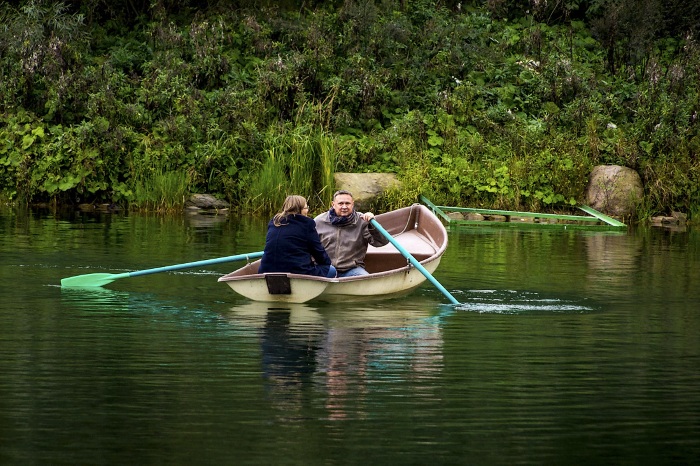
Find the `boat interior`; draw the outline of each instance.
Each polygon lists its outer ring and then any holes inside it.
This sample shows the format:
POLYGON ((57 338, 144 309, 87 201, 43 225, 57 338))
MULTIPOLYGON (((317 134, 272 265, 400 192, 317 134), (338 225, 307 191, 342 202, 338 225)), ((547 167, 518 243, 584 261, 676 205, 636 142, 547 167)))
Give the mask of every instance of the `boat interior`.
MULTIPOLYGON (((439 223, 431 221, 421 222, 421 215, 428 209, 418 204, 385 214, 378 215, 377 219, 386 230, 398 241, 400 245, 418 261, 421 262, 432 257, 441 255, 446 246, 446 233, 439 223), (405 212, 410 209, 409 214, 405 216, 405 212)), ((379 273, 406 267, 410 262, 390 243, 381 247, 368 246, 368 250, 365 260, 365 265, 368 272, 373 273, 379 273)), ((256 260, 226 276, 229 278, 244 277, 257 274, 260 261, 256 260)), ((349 277, 342 280, 352 280, 357 277, 349 277)), ((325 280, 319 277, 311 277, 312 279, 325 280)))
MULTIPOLYGON (((379 248, 368 246, 368 252, 365 258, 365 265, 368 272, 373 273, 396 269, 406 266, 409 262, 392 244, 388 244, 379 248)), ((416 260, 420 262, 433 256, 438 252, 437 246, 431 243, 416 230, 411 230, 395 236, 400 243, 416 260)))

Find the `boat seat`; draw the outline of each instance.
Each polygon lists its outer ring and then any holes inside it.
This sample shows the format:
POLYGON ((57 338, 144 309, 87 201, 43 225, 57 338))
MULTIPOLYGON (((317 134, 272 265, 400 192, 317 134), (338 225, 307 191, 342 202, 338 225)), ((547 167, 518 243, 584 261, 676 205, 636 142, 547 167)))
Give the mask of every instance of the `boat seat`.
POLYGON ((273 274, 269 273, 265 275, 265 279, 269 294, 274 295, 291 295, 291 285, 289 277, 285 274, 273 274))
MULTIPOLYGON (((436 253, 436 249, 431 241, 430 241, 415 231, 410 231, 397 235, 393 236, 401 245, 405 250, 418 259, 419 256, 426 258, 431 256, 436 253)), ((368 254, 401 254, 390 242, 387 245, 379 247, 368 246, 368 254)))
MULTIPOLYGON (((365 259, 365 265, 368 272, 375 273, 405 266, 409 261, 390 243, 384 246, 378 247, 368 246, 368 252, 365 259)), ((414 231, 410 231, 399 235, 394 236, 404 249, 412 255, 419 262, 429 258, 436 253, 436 248, 423 237, 414 231)))

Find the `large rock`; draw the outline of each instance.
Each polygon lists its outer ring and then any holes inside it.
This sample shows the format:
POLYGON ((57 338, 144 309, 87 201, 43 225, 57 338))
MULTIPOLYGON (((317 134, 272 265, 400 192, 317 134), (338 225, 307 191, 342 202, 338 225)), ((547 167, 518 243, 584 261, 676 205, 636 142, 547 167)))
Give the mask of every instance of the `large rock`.
POLYGON ((186 208, 194 209, 213 210, 221 210, 229 208, 229 203, 224 200, 219 199, 209 194, 193 194, 185 203, 186 208))
POLYGON ((637 206, 643 197, 643 185, 639 175, 634 169, 615 165, 595 166, 591 173, 586 191, 586 203, 595 209, 614 217, 628 217, 634 214, 637 206))
POLYGON ((399 186, 399 182, 395 174, 391 173, 335 173, 334 179, 337 190, 346 190, 352 193, 355 202, 355 206, 358 211, 363 211, 369 209, 374 201, 385 192, 389 188, 399 186))

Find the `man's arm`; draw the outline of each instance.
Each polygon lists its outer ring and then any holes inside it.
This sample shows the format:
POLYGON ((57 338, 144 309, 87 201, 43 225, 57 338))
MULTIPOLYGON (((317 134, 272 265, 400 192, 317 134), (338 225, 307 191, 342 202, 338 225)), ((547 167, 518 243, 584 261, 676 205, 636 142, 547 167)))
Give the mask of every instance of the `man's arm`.
POLYGON ((367 223, 367 227, 365 230, 369 235, 365 234, 365 237, 368 243, 375 247, 380 247, 385 245, 389 243, 389 241, 381 232, 376 229, 371 225, 370 220, 375 217, 373 213, 367 212, 368 213, 360 214, 360 217, 367 223))

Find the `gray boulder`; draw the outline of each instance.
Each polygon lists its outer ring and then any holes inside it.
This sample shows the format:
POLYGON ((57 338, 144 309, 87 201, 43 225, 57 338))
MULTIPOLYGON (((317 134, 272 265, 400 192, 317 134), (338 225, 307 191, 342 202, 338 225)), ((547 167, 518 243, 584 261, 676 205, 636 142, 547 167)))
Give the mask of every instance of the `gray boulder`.
POLYGON ((346 190, 352 193, 355 202, 355 206, 358 211, 364 211, 370 208, 373 202, 389 188, 396 187, 400 184, 395 174, 391 173, 335 173, 334 179, 337 190, 346 190))
POLYGON ((185 203, 186 208, 190 209, 215 210, 229 209, 229 203, 223 200, 217 198, 209 194, 193 194, 185 203))
POLYGON ((631 168, 614 165, 595 166, 590 175, 586 191, 586 203, 591 207, 613 217, 629 217, 635 213, 637 205, 641 202, 643 195, 643 187, 641 178, 637 172, 631 168))

